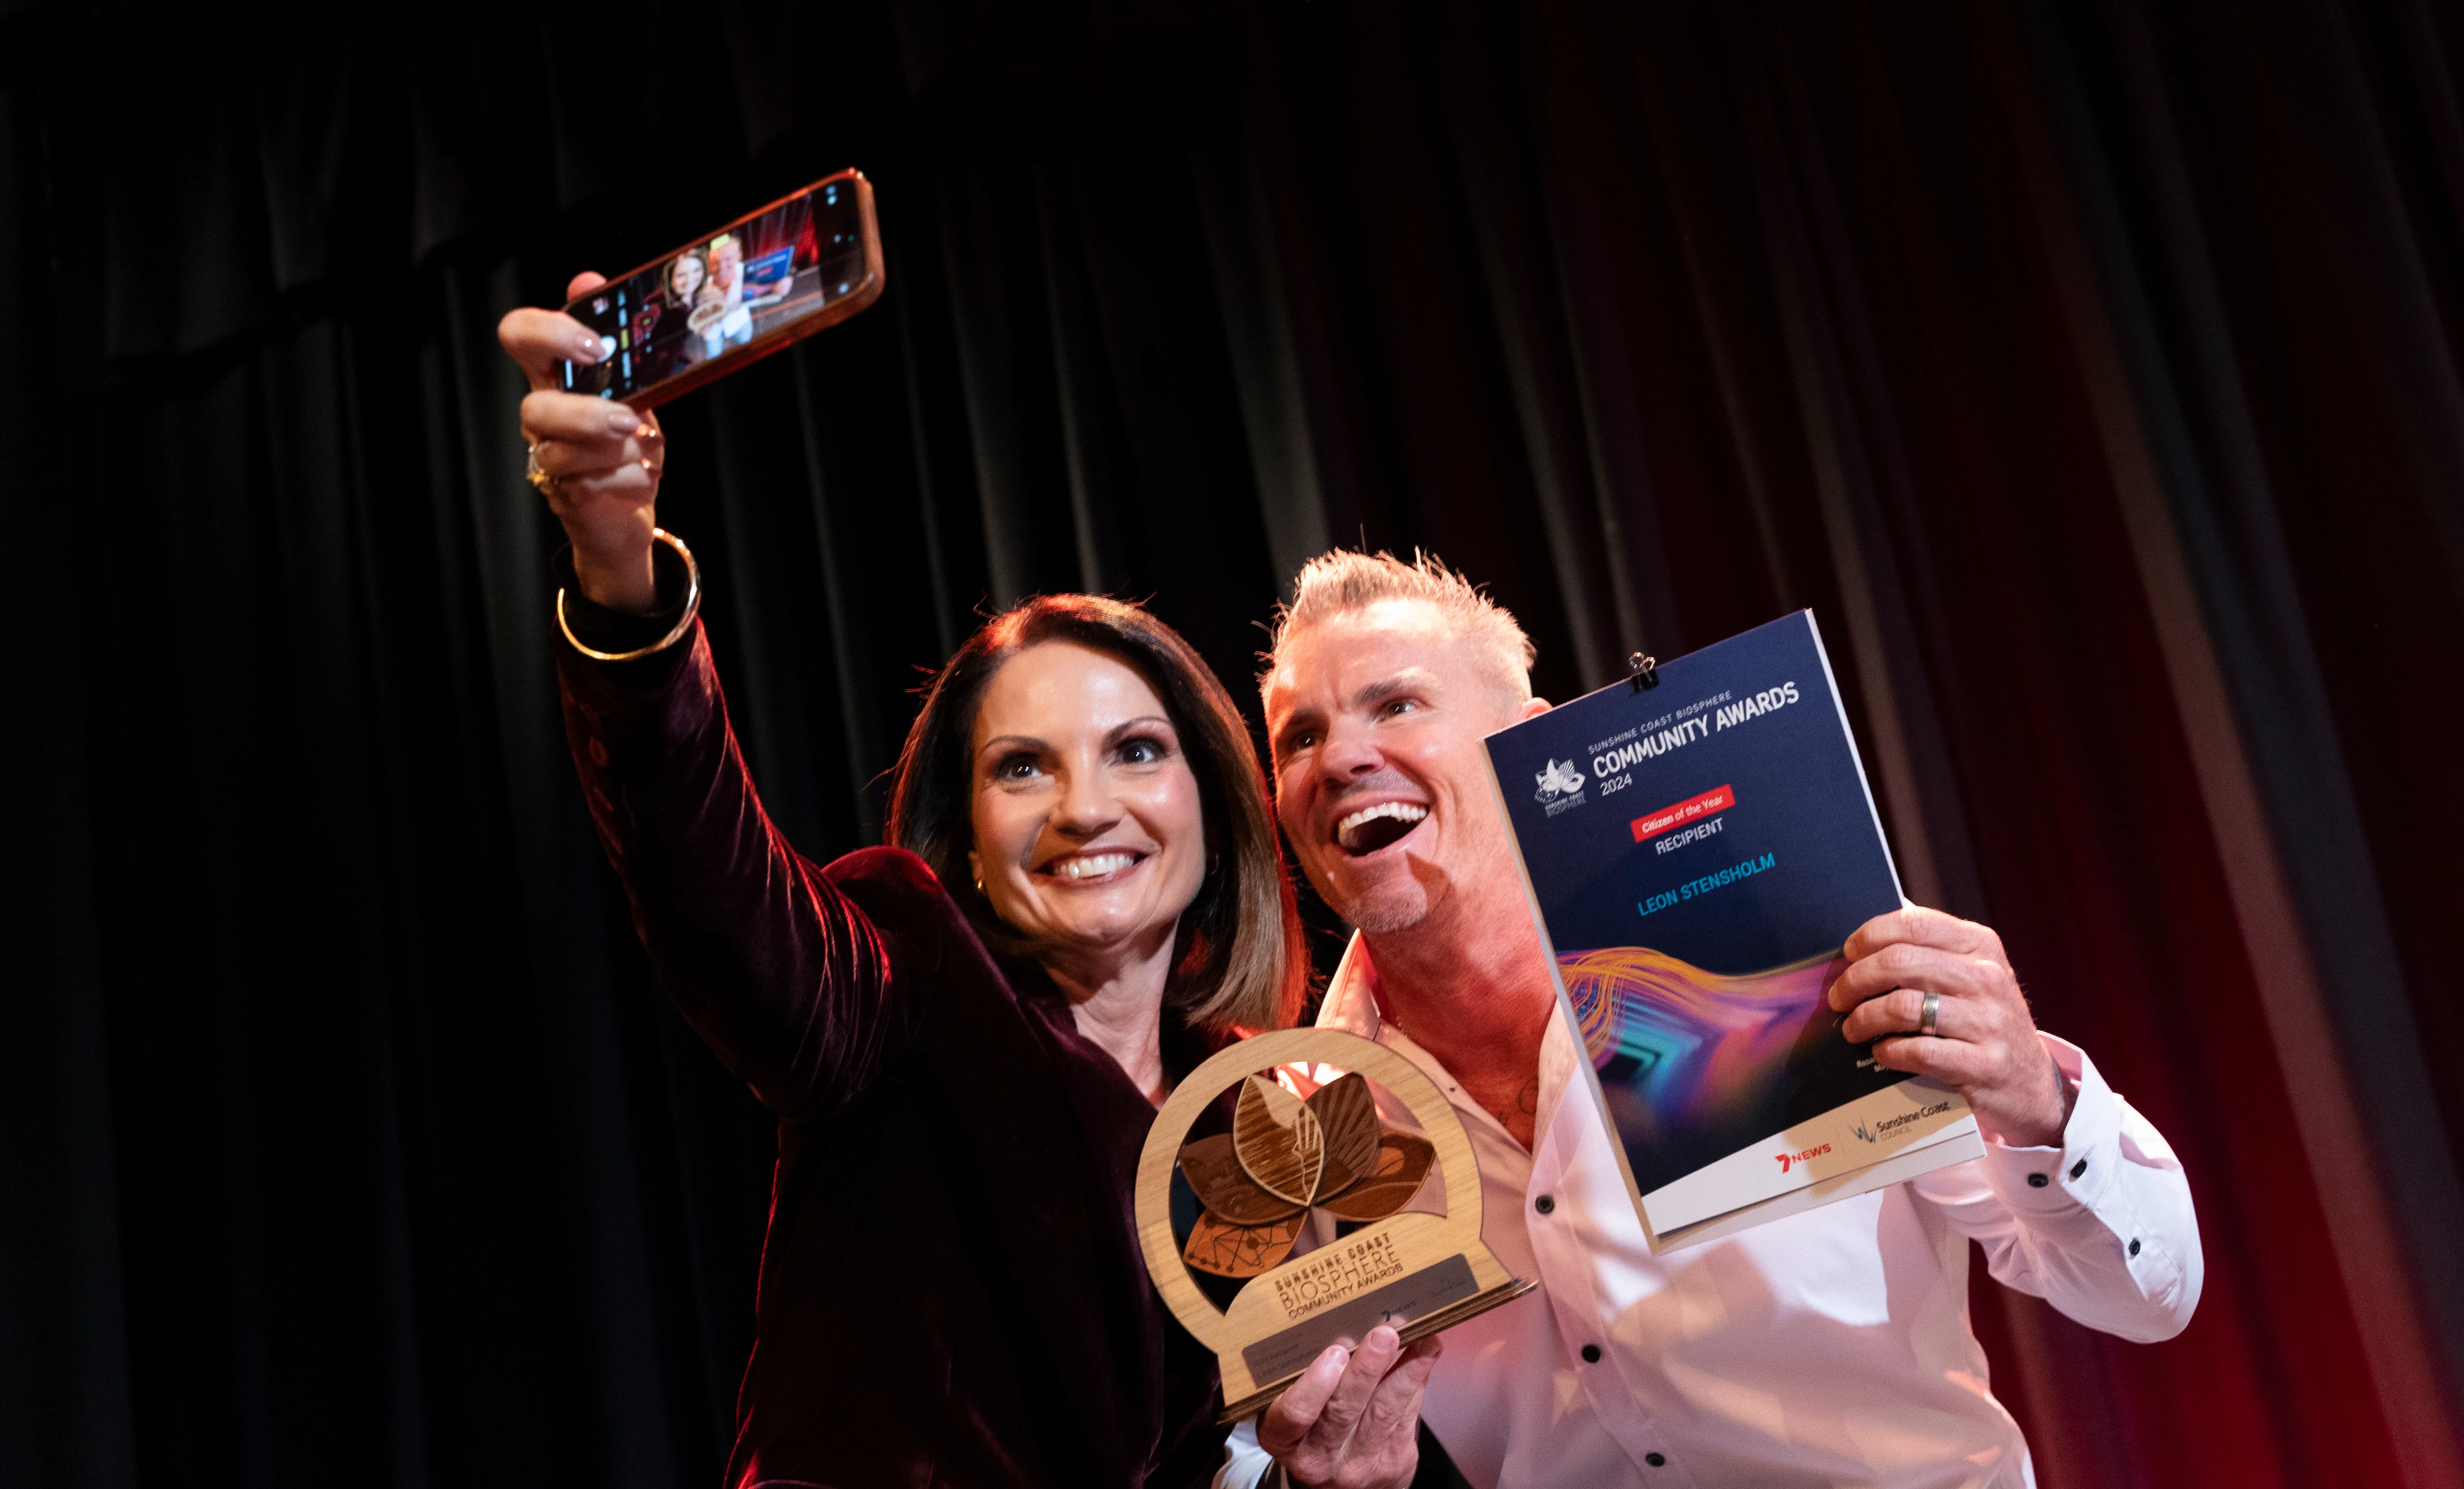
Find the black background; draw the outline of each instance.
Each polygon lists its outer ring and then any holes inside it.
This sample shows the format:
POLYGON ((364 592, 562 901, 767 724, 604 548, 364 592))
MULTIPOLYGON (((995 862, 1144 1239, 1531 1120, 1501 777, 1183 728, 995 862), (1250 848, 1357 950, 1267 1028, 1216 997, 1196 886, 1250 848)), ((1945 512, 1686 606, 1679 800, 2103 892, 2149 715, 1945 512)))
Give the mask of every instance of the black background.
POLYGON ((495 320, 848 164, 877 182, 891 288, 872 311, 674 407, 665 523, 694 543, 735 719, 773 813, 815 858, 870 842, 913 686, 992 602, 1082 586, 1152 600, 1241 693, 1283 578, 1325 543, 1431 547, 1491 584, 1538 640, 1540 690, 1560 697, 1802 605, 1820 616, 1910 891, 2000 930, 2048 1027, 2076 1038, 2181 1150, 2205 1222, 2207 1296, 2181 1340, 2134 1349, 1983 1287, 1975 1317, 2048 1485, 2394 1481, 2397 1455, 2453 1448, 2463 1241, 2464 992, 2449 947, 2463 894, 2464 579, 2464 146, 2454 8, 2420 0, 2071 5, 904 4, 166 6, 0 3, 0 516, 10 577, 0 1031, 0 1482, 40 1484, 675 1484, 715 1474, 748 1335, 771 1128, 664 1006, 588 833, 553 711, 544 512, 520 480, 517 377, 492 344, 495 320), (2252 843, 2281 873, 2328 1037, 2297 1043, 2249 879, 2252 843))

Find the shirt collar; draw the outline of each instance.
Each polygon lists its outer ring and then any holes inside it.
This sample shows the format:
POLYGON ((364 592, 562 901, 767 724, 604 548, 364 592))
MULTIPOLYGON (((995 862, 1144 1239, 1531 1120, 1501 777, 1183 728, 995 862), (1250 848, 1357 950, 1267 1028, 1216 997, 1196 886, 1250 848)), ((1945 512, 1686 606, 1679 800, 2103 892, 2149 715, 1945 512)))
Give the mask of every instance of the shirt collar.
POLYGON ((1316 1021, 1317 1027, 1340 1029, 1375 1040, 1379 1039, 1384 1020, 1382 990, 1377 973, 1363 936, 1355 930, 1329 983, 1316 1021))
MULTIPOLYGON (((1364 937, 1355 930, 1330 981, 1316 1019, 1316 1027, 1340 1029, 1397 1048, 1429 1074, 1467 1121, 1493 1128, 1509 1146, 1522 1150, 1494 1116, 1470 1100, 1444 1066, 1398 1028, 1389 1028, 1384 1013, 1385 996, 1382 983, 1364 937)), ((1565 1017, 1554 1018, 1541 1051, 1541 1100, 1534 1131, 1547 1135, 1575 1070, 1575 1043, 1565 1017)))

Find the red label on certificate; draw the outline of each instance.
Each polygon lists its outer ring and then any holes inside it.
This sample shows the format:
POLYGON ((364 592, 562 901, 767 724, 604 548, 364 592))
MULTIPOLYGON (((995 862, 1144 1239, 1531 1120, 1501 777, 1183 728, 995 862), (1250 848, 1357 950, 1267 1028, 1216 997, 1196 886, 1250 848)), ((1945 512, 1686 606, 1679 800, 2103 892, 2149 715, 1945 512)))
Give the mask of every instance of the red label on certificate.
POLYGON ((1631 825, 1634 841, 1639 843, 1714 813, 1734 806, 1735 799, 1731 786, 1724 784, 1716 789, 1649 815, 1633 820, 1631 825))

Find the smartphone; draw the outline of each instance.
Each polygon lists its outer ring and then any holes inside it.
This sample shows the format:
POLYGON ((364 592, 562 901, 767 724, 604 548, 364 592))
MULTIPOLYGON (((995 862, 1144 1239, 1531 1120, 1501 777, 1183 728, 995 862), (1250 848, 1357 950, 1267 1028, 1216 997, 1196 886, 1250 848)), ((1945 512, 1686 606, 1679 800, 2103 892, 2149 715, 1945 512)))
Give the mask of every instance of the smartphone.
POLYGON ((829 176, 577 297, 564 310, 600 336, 604 355, 597 363, 561 362, 561 385, 569 391, 620 400, 637 409, 656 406, 855 314, 877 300, 886 282, 870 184, 851 168, 829 176))

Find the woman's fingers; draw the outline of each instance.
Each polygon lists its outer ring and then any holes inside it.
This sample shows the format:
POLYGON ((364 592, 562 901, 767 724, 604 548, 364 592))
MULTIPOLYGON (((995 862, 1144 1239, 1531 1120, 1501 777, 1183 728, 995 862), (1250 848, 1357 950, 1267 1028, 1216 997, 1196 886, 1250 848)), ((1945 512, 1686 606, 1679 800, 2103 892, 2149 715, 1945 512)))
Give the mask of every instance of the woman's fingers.
POLYGON ((593 364, 601 360, 601 340, 598 335, 563 312, 523 307, 508 313, 498 324, 499 343, 527 374, 534 391, 552 389, 560 386, 559 365, 563 360, 593 364))
MULTIPOLYGON (((527 307, 509 312, 498 323, 499 343, 524 370, 535 392, 561 386, 559 363, 567 361, 593 364, 602 359, 603 343, 599 335, 561 310, 527 307)), ((573 277, 566 292, 568 301, 606 283, 605 276, 587 271, 573 277)))
MULTIPOLYGON (((623 541, 639 527, 638 514, 651 507, 657 499, 660 472, 655 462, 648 457, 627 460, 613 466, 576 471, 560 470, 559 447, 552 444, 539 446, 541 469, 555 478, 542 490, 550 506, 577 545, 623 541)), ((638 535, 647 541, 648 532, 638 535)))
POLYGON ((553 495, 561 495, 564 510, 579 517, 587 517, 589 506, 602 503, 634 506, 656 500, 659 471, 647 460, 636 460, 609 469, 566 475, 557 475, 553 495))
POLYGON ((526 440, 534 445, 552 440, 581 449, 603 446, 606 454, 620 458, 618 448, 625 441, 658 439, 657 427, 653 419, 621 404, 584 395, 544 390, 528 394, 521 405, 521 426, 526 440))
POLYGON ((522 427, 538 470, 554 478, 545 490, 550 505, 577 543, 630 541, 640 536, 638 511, 655 501, 664 464, 664 437, 655 418, 603 400, 550 390, 529 394, 522 406, 522 427))
MULTIPOLYGON (((499 342, 527 375, 532 391, 521 403, 521 429, 529 449, 530 472, 571 541, 575 570, 584 595, 611 607, 646 613, 657 597, 650 556, 655 534, 655 504, 664 459, 664 440, 655 418, 612 401, 561 391, 561 362, 596 363, 609 342, 562 310, 515 309, 498 323, 499 342)), ((607 281, 587 272, 569 282, 568 299, 587 294, 607 281)))
POLYGON ((570 493, 622 492, 630 501, 653 497, 662 471, 660 456, 629 442, 623 451, 612 458, 601 451, 577 449, 561 443, 544 442, 534 447, 533 458, 539 471, 553 479, 555 487, 570 493))

